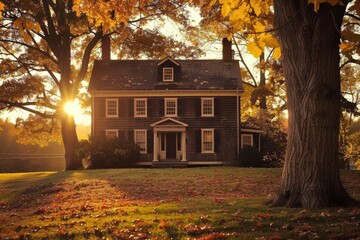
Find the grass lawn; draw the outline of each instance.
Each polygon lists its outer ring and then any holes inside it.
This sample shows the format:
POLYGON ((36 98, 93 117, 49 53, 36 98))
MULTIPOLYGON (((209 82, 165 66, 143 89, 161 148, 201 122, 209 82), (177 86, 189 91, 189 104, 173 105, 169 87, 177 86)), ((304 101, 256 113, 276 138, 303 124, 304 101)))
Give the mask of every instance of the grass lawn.
MULTIPOLYGON (((261 203, 270 198, 278 185, 281 177, 281 169, 251 169, 224 167, 206 168, 164 169, 133 169, 99 170, 0 174, 0 239, 97 239, 101 238, 118 239, 266 239, 360 239, 360 208, 336 208, 317 210, 270 208, 261 203)), ((342 171, 343 183, 350 194, 360 201, 360 171, 342 171)))

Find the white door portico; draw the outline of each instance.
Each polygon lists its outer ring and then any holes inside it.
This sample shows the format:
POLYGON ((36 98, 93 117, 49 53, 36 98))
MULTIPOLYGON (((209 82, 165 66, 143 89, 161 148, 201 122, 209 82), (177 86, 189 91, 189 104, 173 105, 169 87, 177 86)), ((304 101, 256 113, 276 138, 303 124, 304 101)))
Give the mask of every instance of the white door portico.
POLYGON ((177 159, 183 161, 187 161, 186 156, 186 129, 188 125, 180 121, 176 120, 172 118, 165 118, 152 124, 149 126, 153 127, 154 140, 153 161, 158 161, 162 159, 177 159))

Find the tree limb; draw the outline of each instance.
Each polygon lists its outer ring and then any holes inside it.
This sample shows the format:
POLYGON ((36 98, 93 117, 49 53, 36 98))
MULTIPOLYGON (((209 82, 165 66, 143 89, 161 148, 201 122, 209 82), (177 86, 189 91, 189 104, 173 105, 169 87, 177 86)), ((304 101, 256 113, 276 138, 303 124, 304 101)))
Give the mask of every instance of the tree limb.
POLYGON ((256 87, 257 87, 258 84, 257 84, 256 80, 246 63, 241 53, 241 51, 235 39, 234 42, 233 40, 235 47, 236 45, 236 48, 238 51, 239 56, 241 61, 248 72, 253 82, 253 86, 256 87))
POLYGON ((93 39, 90 41, 88 45, 87 45, 82 58, 80 70, 76 78, 74 84, 74 86, 76 89, 85 76, 88 69, 89 62, 90 60, 90 56, 93 49, 98 42, 101 38, 103 35, 103 33, 100 29, 95 35, 93 39))
POLYGON ((35 102, 21 103, 17 102, 13 102, 5 100, 0 99, 0 103, 7 105, 5 108, 7 108, 16 107, 29 112, 37 115, 43 118, 50 119, 52 119, 56 117, 55 114, 47 114, 36 110, 25 106, 33 105, 37 105, 36 104, 35 102))

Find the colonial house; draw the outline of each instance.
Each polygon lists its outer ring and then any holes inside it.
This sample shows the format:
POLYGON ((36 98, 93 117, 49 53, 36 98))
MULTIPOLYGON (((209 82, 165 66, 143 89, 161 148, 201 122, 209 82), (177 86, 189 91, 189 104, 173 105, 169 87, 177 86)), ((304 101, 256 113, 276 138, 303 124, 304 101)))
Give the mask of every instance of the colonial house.
POLYGON ((134 142, 140 146, 141 157, 138 164, 143 165, 175 164, 182 165, 218 165, 234 160, 243 146, 248 145, 255 146, 258 132, 241 132, 240 110, 240 96, 243 90, 240 73, 239 62, 233 59, 233 53, 231 47, 231 42, 226 39, 223 40, 223 58, 218 60, 181 60, 168 57, 161 60, 110 60, 110 41, 102 41, 102 60, 95 61, 89 87, 89 92, 92 98, 92 136, 118 137, 134 142))

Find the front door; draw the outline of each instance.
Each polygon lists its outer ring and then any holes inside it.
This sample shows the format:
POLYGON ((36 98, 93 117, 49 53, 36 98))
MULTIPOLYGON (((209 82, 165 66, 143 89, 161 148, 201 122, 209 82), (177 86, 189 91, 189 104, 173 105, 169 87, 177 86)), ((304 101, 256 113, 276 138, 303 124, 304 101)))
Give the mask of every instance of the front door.
POLYGON ((169 159, 176 159, 176 144, 177 134, 175 133, 166 133, 166 158, 169 159))

